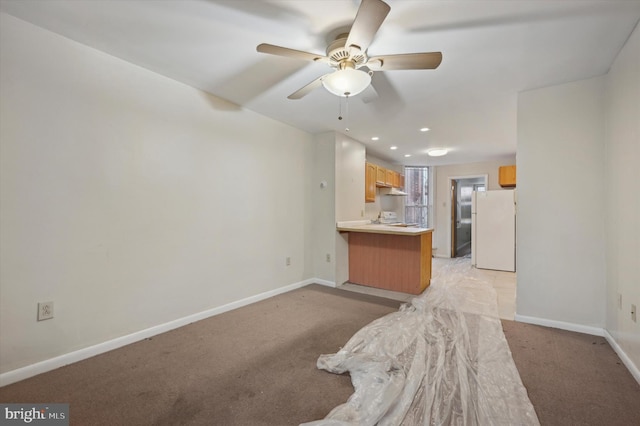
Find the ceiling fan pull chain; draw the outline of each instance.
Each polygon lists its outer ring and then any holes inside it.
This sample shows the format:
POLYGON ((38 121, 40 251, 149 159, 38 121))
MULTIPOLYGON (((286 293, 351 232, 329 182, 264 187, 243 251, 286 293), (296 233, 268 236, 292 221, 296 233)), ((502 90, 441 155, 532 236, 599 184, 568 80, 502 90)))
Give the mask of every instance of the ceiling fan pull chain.
POLYGON ((348 93, 345 97, 345 117, 346 115, 345 122, 345 131, 348 132, 349 132, 349 126, 348 128, 349 120, 349 111, 348 106, 349 106, 348 102, 349 100, 349 96, 348 93))
MULTIPOLYGON (((348 110, 348 101, 349 97, 347 94, 345 97, 345 131, 349 133, 348 121, 349 117, 348 110)), ((342 109, 342 97, 338 97, 339 105, 339 113, 338 120, 343 120, 342 109)))

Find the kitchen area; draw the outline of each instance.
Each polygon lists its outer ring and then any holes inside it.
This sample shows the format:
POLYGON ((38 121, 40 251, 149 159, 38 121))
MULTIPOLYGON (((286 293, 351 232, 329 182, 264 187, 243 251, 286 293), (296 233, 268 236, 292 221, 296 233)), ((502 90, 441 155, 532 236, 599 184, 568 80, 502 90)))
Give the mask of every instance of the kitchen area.
MULTIPOLYGON (((450 193, 448 186, 448 176, 487 175, 487 190, 503 190, 498 181, 498 168, 514 162, 511 157, 501 161, 464 165, 441 166, 435 169, 433 175, 433 224, 430 228, 414 226, 415 221, 405 221, 405 204, 403 166, 389 164, 367 153, 364 145, 344 135, 336 133, 323 134, 317 159, 323 164, 317 171, 318 192, 316 199, 323 202, 326 209, 315 229, 332 229, 331 233, 319 232, 315 234, 324 245, 319 247, 314 263, 317 277, 323 278, 321 270, 326 278, 326 284, 341 285, 348 282, 364 285, 374 284, 380 288, 395 284, 383 281, 387 278, 379 278, 379 283, 373 282, 371 277, 358 277, 356 270, 372 271, 372 264, 380 265, 385 262, 371 262, 376 256, 374 248, 381 252, 385 250, 385 244, 398 247, 397 252, 410 253, 405 260, 413 271, 413 277, 405 279, 401 290, 410 294, 418 294, 429 285, 432 271, 432 258, 449 258, 450 236, 450 193), (377 166, 385 170, 384 186, 381 175, 377 173, 377 166), (368 251, 362 245, 369 244, 368 251), (398 248, 404 243, 408 247, 398 248)), ((388 262, 385 272, 399 269, 389 264, 398 263, 398 259, 388 262)), ((385 256, 378 259, 390 259, 385 251, 385 256)), ((382 270, 376 274, 383 276, 382 270)))
POLYGON ((429 286, 431 277, 432 241, 432 229, 419 227, 417 223, 406 223, 404 219, 404 209, 406 193, 403 191, 405 180, 401 167, 393 168, 386 164, 381 165, 381 160, 368 157, 364 165, 364 209, 360 212, 364 219, 336 221, 336 230, 347 245, 348 279, 349 283, 417 295, 421 293, 429 286))

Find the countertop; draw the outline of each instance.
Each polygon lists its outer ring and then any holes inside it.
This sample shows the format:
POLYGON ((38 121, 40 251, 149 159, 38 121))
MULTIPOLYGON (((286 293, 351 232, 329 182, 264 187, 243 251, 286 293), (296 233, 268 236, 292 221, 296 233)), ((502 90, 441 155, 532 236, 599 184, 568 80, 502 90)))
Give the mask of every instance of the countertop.
POLYGON ((408 227, 380 224, 374 224, 367 220, 360 221, 337 222, 337 230, 343 232, 358 232, 411 236, 421 235, 426 233, 433 232, 433 228, 408 227))

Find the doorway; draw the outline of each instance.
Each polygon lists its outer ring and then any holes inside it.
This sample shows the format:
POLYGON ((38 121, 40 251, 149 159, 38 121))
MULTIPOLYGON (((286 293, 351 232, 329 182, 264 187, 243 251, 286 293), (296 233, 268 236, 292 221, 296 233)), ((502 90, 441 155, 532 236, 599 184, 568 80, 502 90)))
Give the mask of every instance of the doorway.
POLYGON ((451 217, 450 221, 451 225, 450 239, 451 243, 451 258, 471 256, 472 238, 472 195, 473 191, 486 191, 487 187, 487 175, 483 176, 471 176, 450 178, 451 198, 451 217))

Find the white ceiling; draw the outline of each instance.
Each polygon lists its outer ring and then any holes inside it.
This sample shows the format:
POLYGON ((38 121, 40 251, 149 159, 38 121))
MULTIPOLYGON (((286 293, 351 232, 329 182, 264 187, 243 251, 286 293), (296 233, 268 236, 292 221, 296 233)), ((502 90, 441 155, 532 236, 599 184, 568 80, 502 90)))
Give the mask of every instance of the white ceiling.
POLYGON ((313 133, 336 130, 364 143, 373 155, 401 165, 436 165, 491 160, 516 153, 517 92, 605 74, 640 18, 640 0, 607 1, 569 0, 531 1, 437 1, 387 0, 391 10, 368 50, 369 55, 441 51, 444 59, 437 70, 386 71, 374 74, 373 81, 379 97, 372 103, 363 103, 360 95, 349 99, 348 113, 342 121, 338 120, 340 101, 321 87, 300 100, 287 100, 288 95, 330 70, 327 65, 257 53, 256 46, 263 42, 324 55, 328 41, 339 29, 350 26, 358 10, 359 0, 46 0, 0 0, 0 10, 92 47, 223 98, 254 111, 313 133), (430 158, 425 152, 432 147, 446 147, 452 151, 446 157, 430 158), (420 127, 430 127, 430 132, 419 132, 420 127), (396 151, 388 150, 391 145, 399 146, 396 151))

